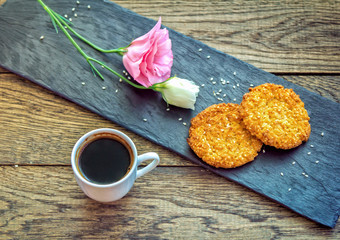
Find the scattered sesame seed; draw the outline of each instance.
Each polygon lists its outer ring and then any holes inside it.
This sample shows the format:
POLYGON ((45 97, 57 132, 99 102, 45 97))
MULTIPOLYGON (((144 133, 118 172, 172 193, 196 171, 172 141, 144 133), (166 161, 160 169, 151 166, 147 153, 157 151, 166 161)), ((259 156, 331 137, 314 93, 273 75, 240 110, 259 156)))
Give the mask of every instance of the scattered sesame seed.
POLYGON ((237 82, 236 86, 239 87, 240 86, 237 82))
POLYGON ((216 98, 220 101, 223 102, 223 99, 221 98, 216 98))
POLYGON ((72 8, 73 13, 75 10, 75 8, 72 8))
POLYGON ((265 149, 263 149, 263 153, 265 153, 265 149))
POLYGON ((223 94, 223 97, 226 97, 226 94, 223 94))
POLYGON ((131 77, 129 76, 126 78, 129 80, 131 80, 131 77))
POLYGON ((72 18, 69 18, 69 21, 72 22, 72 18))
POLYGON ((115 91, 117 94, 118 90, 118 89, 116 89, 115 91))
POLYGON ((63 16, 66 18, 69 16, 66 14, 63 16))
POLYGON ((214 85, 217 83, 214 81, 211 83, 214 85))
POLYGON ((43 34, 40 38, 40 40, 43 40, 44 38, 43 34))
POLYGON ((125 76, 128 76, 128 73, 126 71, 125 76))
POLYGON ((188 124, 185 122, 183 122, 183 125, 186 126, 188 124))
POLYGON ((208 54, 207 59, 210 59, 210 56, 208 54))
POLYGON ((303 171, 302 174, 303 175, 305 176, 306 175, 303 171))
POLYGON ((201 52, 202 50, 202 48, 199 48, 198 51, 201 52))
POLYGON ((180 121, 183 119, 181 118, 177 119, 180 121))
POLYGON ((321 136, 324 136, 324 132, 321 132, 321 136))
POLYGON ((84 86, 85 84, 85 82, 80 83, 84 86))
POLYGON ((236 98, 234 98, 233 101, 236 101, 236 98))
POLYGON ((320 162, 318 160, 314 162, 317 164, 320 162))
POLYGON ((200 85, 203 87, 206 85, 204 84, 200 85))
POLYGON ((233 74, 235 77, 236 73, 236 72, 234 72, 233 74))
POLYGON ((120 78, 119 81, 120 82, 124 81, 120 78))
POLYGON ((233 86, 234 90, 236 87, 234 84, 233 86))
POLYGON ((105 68, 104 65, 101 65, 102 68, 105 68))
POLYGON ((231 83, 229 82, 231 81, 226 81, 227 84, 231 83))
POLYGON ((145 122, 147 122, 147 119, 145 118, 142 120, 145 122))
POLYGON ((212 77, 210 78, 211 82, 214 78, 212 77))
POLYGON ((220 92, 217 92, 216 95, 220 95, 220 92))
POLYGON ((124 69, 123 71, 124 75, 126 72, 124 69))
POLYGON ((80 1, 76 1, 76 2, 79 6, 80 2, 80 1))
POLYGON ((106 87, 104 86, 101 88, 104 90, 106 90, 106 87))
POLYGON ((19 166, 17 164, 13 166, 17 168, 19 166))
POLYGON ((310 145, 311 148, 315 147, 313 146, 315 145, 310 145))
POLYGON ((215 90, 214 92, 213 90, 213 95, 216 96, 215 90))
POLYGON ((309 155, 312 153, 310 152, 306 153, 309 155))
POLYGON ((280 175, 283 176, 284 176, 283 172, 281 172, 280 175))
POLYGON ((291 188, 289 188, 288 191, 291 191, 291 188))
POLYGON ((294 166, 296 162, 294 161, 292 163, 294 166))
POLYGON ((78 16, 76 12, 74 15, 74 17, 77 17, 78 16))
POLYGON ((308 175, 306 173, 305 177, 308 178, 308 175))
POLYGON ((92 7, 89 5, 86 7, 89 9, 92 7))
POLYGON ((255 84, 250 84, 250 87, 253 87, 254 85, 255 84))
POLYGON ((170 108, 166 108, 166 111, 170 111, 170 108))
POLYGON ((220 90, 217 92, 221 93, 222 91, 222 89, 218 89, 220 90))

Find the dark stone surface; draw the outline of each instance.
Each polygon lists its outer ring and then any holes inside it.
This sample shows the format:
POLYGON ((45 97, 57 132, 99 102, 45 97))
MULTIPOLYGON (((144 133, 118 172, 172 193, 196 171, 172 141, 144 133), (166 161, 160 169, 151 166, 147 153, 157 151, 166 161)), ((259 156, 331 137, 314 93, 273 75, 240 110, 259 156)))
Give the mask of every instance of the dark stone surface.
MULTIPOLYGON (((120 83, 117 78, 102 70, 105 78, 104 82, 93 76, 87 63, 62 33, 56 34, 49 17, 37 1, 31 0, 27 1, 9 0, 0 9, 0 65, 5 68, 34 82, 146 138, 171 150, 211 171, 241 184, 278 202, 304 216, 326 226, 334 227, 339 216, 340 186, 340 163, 339 159, 340 145, 340 105, 305 89, 239 60, 231 56, 213 49, 202 43, 169 29, 173 44, 174 60, 172 75, 193 80, 199 85, 204 84, 198 97, 195 112, 170 106, 171 111, 166 111, 167 106, 159 94, 150 90, 137 90, 124 83, 120 83), (308 142, 292 150, 284 151, 265 146, 265 153, 261 153, 253 162, 239 168, 228 170, 216 169, 205 164, 191 151, 186 142, 190 119, 207 107, 219 102, 212 94, 222 88, 222 94, 227 94, 223 101, 240 103, 250 84, 259 85, 267 82, 280 84, 297 92, 303 101, 311 119, 312 132, 308 142), (221 85, 220 78, 230 81, 230 84, 221 85), (185 126, 177 119, 181 117, 188 124, 185 126), (216 82, 215 86, 210 82, 211 76, 216 82), (107 86, 106 91, 102 90, 102 86, 107 86), (39 39, 44 34, 44 41, 39 39), (86 82, 85 87, 80 82, 86 82)), ((62 14, 72 15, 71 9, 75 6, 78 17, 72 19, 77 31, 104 48, 112 48, 126 46, 133 39, 147 32, 156 22, 148 19, 110 2, 83 0, 78 7, 74 1, 60 0, 45 2, 53 9, 62 14), (92 10, 86 9, 89 3, 92 10)), ((78 43, 89 55, 104 61, 119 72, 123 71, 122 58, 114 54, 102 54, 91 49, 82 43, 78 43)))

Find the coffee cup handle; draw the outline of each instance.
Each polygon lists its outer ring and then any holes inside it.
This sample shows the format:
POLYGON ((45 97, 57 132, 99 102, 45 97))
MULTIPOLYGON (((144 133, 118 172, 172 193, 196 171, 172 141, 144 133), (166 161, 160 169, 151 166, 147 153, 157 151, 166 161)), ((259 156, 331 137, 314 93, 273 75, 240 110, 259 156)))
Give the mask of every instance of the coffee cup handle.
POLYGON ((137 170, 137 174, 136 178, 138 178, 151 171, 152 170, 159 164, 160 160, 160 159, 157 153, 151 152, 143 154, 139 156, 138 155, 137 162, 137 167, 143 162, 148 160, 152 160, 153 158, 153 161, 143 168, 139 170, 137 170))

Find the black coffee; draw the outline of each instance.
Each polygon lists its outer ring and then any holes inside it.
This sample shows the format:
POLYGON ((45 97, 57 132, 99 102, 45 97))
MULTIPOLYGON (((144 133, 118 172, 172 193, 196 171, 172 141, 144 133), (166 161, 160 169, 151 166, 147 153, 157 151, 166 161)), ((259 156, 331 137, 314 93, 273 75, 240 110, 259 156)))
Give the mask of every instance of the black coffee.
POLYGON ((131 167, 132 163, 131 154, 131 150, 123 140, 119 141, 114 138, 105 137, 97 139, 91 142, 84 147, 81 153, 78 161, 79 169, 82 175, 89 181, 98 184, 108 184, 113 183, 120 180, 127 174, 131 167))

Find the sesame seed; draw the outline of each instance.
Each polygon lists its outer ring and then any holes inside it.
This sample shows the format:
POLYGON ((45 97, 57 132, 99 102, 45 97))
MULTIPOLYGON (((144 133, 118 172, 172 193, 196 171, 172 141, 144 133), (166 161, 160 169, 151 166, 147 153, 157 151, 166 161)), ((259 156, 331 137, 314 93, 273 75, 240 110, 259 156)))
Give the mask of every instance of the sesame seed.
POLYGON ((85 82, 80 83, 84 86, 85 84, 85 82))
POLYGON ((308 175, 306 173, 305 177, 308 178, 308 175))
POLYGON ((131 77, 129 76, 126 78, 129 80, 131 80, 131 77))
POLYGON ((105 68, 105 66, 103 65, 100 66, 103 68, 105 68))
POLYGON ((211 83, 214 85, 217 83, 214 81, 211 83))
POLYGON ((86 7, 89 9, 92 7, 89 5, 86 7))
POLYGON ((147 122, 147 119, 145 118, 142 120, 145 122, 147 122))
POLYGON ((77 17, 77 14, 75 12, 74 17, 77 17))
POLYGON ((80 2, 80 1, 76 1, 76 2, 79 6, 80 2))
POLYGON ((303 171, 302 174, 303 175, 305 176, 306 175, 303 171))
POLYGON ((324 136, 324 132, 321 132, 321 136, 324 136))
POLYGON ((292 163, 294 166, 296 162, 294 161, 292 163))
POLYGON ((315 147, 313 146, 315 145, 310 145, 311 148, 315 147))
POLYGON ((222 89, 218 89, 220 90, 217 92, 221 93, 222 91, 222 89))
POLYGON ((265 153, 265 149, 263 149, 263 153, 265 153))
POLYGON ((224 100, 222 98, 218 98, 216 99, 222 102, 224 100))
POLYGON ((206 85, 204 84, 200 85, 203 87, 206 85))
POLYGON ((239 87, 240 86, 237 82, 236 86, 239 87))
POLYGON ((180 121, 183 119, 181 118, 177 119, 180 121))
POLYGON ((234 90, 236 87, 234 84, 233 86, 234 90))
POLYGON ((201 52, 202 50, 202 48, 199 48, 198 51, 201 52))
POLYGON ((234 72, 233 74, 235 77, 236 73, 236 72, 234 72))
POLYGON ((214 78, 212 77, 210 78, 211 82, 214 78))
POLYGON ((115 91, 117 94, 118 90, 118 89, 116 89, 115 91))
POLYGON ((73 13, 75 10, 75 8, 72 8, 73 13))
POLYGON ((170 108, 166 108, 166 111, 170 111, 170 108))
POLYGON ((210 59, 210 56, 208 54, 207 59, 210 59))
POLYGON ((106 90, 106 87, 104 86, 101 88, 104 90, 106 90))
POLYGON ((119 82, 122 82, 122 79, 120 77, 119 82))
POLYGON ((69 18, 70 23, 72 20, 72 18, 69 18))
POLYGON ((183 122, 183 125, 186 126, 187 125, 186 122, 183 122))
POLYGON ((231 82, 227 81, 225 82, 228 84, 231 82))
POLYGON ((19 166, 17 164, 13 166, 17 168, 19 166))
POLYGON ((250 84, 250 87, 253 87, 254 85, 255 84, 250 84))
POLYGON ((314 162, 317 164, 320 162, 318 160, 314 162))
POLYGON ((217 92, 216 95, 220 95, 220 92, 217 92))
POLYGON ((283 176, 284 176, 283 172, 281 172, 280 175, 283 176))
POLYGON ((235 103, 236 99, 236 98, 234 98, 233 100, 235 103))
POLYGON ((43 40, 44 38, 44 36, 42 36, 41 35, 40 40, 43 40))
POLYGON ((289 188, 288 191, 291 191, 291 188, 289 188))
POLYGON ((312 153, 310 152, 306 153, 309 155, 312 153))
POLYGON ((124 75, 126 72, 124 69, 123 71, 124 75))
POLYGON ((226 97, 226 94, 223 94, 223 97, 226 97))
POLYGON ((63 16, 66 18, 69 16, 66 14, 63 16))

